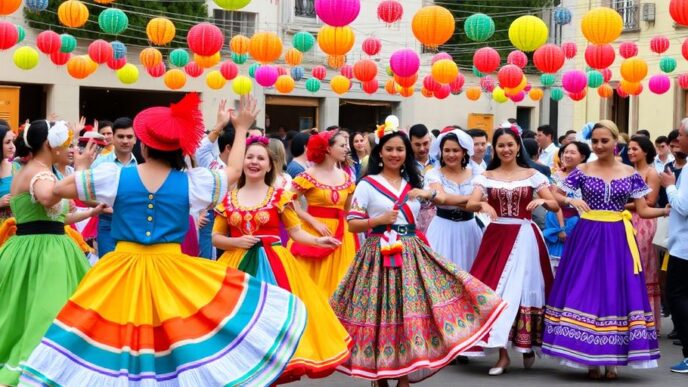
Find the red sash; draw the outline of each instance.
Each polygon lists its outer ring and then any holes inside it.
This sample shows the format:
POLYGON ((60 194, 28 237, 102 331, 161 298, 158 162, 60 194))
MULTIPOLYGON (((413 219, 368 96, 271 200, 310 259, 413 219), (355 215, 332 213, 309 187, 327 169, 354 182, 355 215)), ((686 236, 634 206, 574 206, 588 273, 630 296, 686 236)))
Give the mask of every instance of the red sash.
MULTIPOLYGON (((307 212, 312 216, 320 218, 337 219, 338 223, 333 237, 342 242, 344 234, 345 211, 337 208, 314 206, 309 206, 307 212)), ((305 245, 293 240, 290 250, 294 256, 315 259, 322 259, 326 258, 334 252, 336 248, 327 247, 321 247, 309 245, 305 245)))
POLYGON ((407 183, 399 196, 396 195, 376 180, 369 176, 367 176, 361 179, 368 183, 379 192, 389 199, 394 203, 394 207, 398 208, 409 224, 415 224, 415 219, 412 210, 407 204, 408 196, 407 196, 411 189, 411 185, 407 183))

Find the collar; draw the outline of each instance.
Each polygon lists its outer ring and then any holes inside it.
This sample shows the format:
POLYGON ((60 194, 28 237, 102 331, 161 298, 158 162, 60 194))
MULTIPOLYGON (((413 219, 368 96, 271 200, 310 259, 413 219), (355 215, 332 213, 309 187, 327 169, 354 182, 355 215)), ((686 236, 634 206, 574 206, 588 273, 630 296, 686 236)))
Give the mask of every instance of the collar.
POLYGON ((556 145, 553 143, 551 143, 551 144, 542 150, 542 152, 549 153, 553 152, 556 148, 557 149, 556 145))

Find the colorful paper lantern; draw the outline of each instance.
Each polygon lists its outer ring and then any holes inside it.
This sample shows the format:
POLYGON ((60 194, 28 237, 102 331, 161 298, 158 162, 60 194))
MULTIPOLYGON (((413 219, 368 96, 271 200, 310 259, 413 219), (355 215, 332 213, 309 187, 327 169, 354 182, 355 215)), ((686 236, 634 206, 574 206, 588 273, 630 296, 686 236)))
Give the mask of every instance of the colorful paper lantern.
POLYGON ((678 78, 678 83, 681 88, 685 90, 686 89, 688 89, 688 73, 683 73, 685 74, 680 74, 678 78))
POLYGON ((682 44, 681 50, 683 58, 687 60, 688 60, 688 38, 686 38, 682 44))
POLYGON ((476 86, 473 86, 466 89, 465 94, 467 98, 468 99, 472 101, 476 101, 481 98, 482 92, 481 88, 476 86))
POLYGON ((314 93, 318 92, 321 86, 321 81, 315 78, 310 78, 305 82, 305 86, 308 91, 312 93, 314 93))
POLYGON ((588 82, 587 80, 588 87, 592 88, 596 88, 600 86, 604 83, 604 78, 601 72, 600 72, 596 70, 591 70, 587 72, 587 76, 588 82))
POLYGON ((426 75, 423 79, 423 88, 427 89, 428 91, 432 92, 437 89, 442 85, 437 81, 430 75, 426 75))
POLYGON ((232 82, 232 89, 235 94, 240 95, 246 95, 250 93, 252 89, 252 82, 250 78, 242 75, 238 75, 232 82))
POLYGON ((60 35, 53 31, 47 30, 39 33, 36 39, 36 45, 39 50, 45 54, 49 55, 60 50, 61 46, 61 40, 60 35))
POLYGON ((180 89, 184 87, 187 81, 186 76, 180 69, 172 69, 168 70, 164 76, 164 83, 168 88, 172 90, 176 90, 180 89))
POLYGON ((510 52, 507 57, 507 63, 515 65, 522 69, 526 67, 528 63, 528 58, 526 54, 519 50, 515 50, 511 52, 510 52))
POLYGON ((185 49, 179 48, 173 50, 169 55, 169 60, 170 64, 176 67, 183 67, 188 64, 190 60, 190 55, 185 49))
POLYGON ((224 61, 220 67, 220 72, 225 79, 230 81, 234 79, 238 74, 239 70, 237 65, 230 61, 224 61))
POLYGON ((484 47, 475 51, 473 58, 473 64, 476 69, 481 73, 492 73, 499 67, 501 60, 499 53, 494 49, 490 47, 484 47))
POLYGON ((243 8, 247 6, 251 1, 252 0, 213 0, 215 4, 216 4, 221 8, 225 9, 226 10, 235 11, 243 8))
POLYGON ((0 1, 0 16, 4 16, 9 15, 15 12, 21 5, 21 0, 4 0, 0 1))
POLYGON ((78 28, 83 26, 88 21, 89 13, 88 8, 81 1, 75 0, 68 0, 59 5, 57 13, 60 23, 71 28, 78 28))
POLYGON ((402 5, 399 1, 393 0, 384 0, 377 6, 377 12, 378 18, 388 24, 392 24, 402 19, 403 14, 403 9, 402 5))
POLYGON ((295 81, 288 75, 280 75, 275 83, 275 88, 278 92, 283 94, 287 94, 293 91, 295 87, 295 81))
POLYGON ((284 67, 280 66, 275 66, 276 69, 278 73, 278 76, 284 75, 288 75, 289 73, 288 69, 284 67))
POLYGON ((243 35, 234 35, 230 40, 229 47, 232 52, 238 54, 244 54, 248 53, 250 46, 250 39, 243 35))
POLYGON ((643 60, 637 57, 634 57, 627 59, 622 62, 620 70, 622 78, 630 82, 635 83, 642 81, 645 77, 647 75, 648 69, 647 63, 643 60))
POLYGON ((509 96, 512 102, 518 103, 523 101, 525 99, 526 93, 523 91, 519 91, 519 92, 513 95, 509 96))
POLYGON ((453 15, 450 11, 443 7, 433 5, 424 7, 417 11, 412 20, 412 31, 415 37, 424 45, 430 48, 435 48, 447 42, 453 35, 455 28, 455 20, 453 15))
POLYGON ((414 86, 418 78, 418 74, 417 73, 410 76, 404 77, 398 75, 394 75, 394 79, 396 83, 400 86, 404 88, 409 88, 414 86))
POLYGON ((434 63, 431 68, 432 76, 435 80, 441 84, 447 84, 454 80, 458 76, 459 72, 458 67, 454 61, 446 59, 442 59, 434 63))
POLYGON ((431 65, 435 63, 440 60, 442 60, 444 59, 453 61, 453 59, 451 55, 445 52, 440 52, 436 54, 431 58, 431 65))
POLYGON ((287 64, 291 66, 296 66, 300 64, 301 64, 303 58, 303 54, 298 50, 294 48, 291 48, 286 51, 284 59, 287 64))
POLYGON ((71 57, 71 53, 64 53, 59 51, 54 53, 50 54, 50 59, 52 63, 58 66, 62 66, 66 64, 69 60, 71 57))
POLYGON ((232 53, 231 56, 231 60, 236 64, 241 65, 247 62, 248 58, 248 54, 242 54, 232 53))
POLYGON ((17 49, 13 54, 13 61, 15 65, 19 68, 23 70, 30 70, 34 68, 38 65, 39 61, 39 55, 37 51, 31 47, 25 46, 17 49))
POLYGON ((398 90, 399 95, 406 98, 412 97, 415 91, 413 87, 407 87, 409 88, 401 87, 398 90))
POLYGON ((577 52, 577 47, 576 43, 572 42, 566 42, 562 43, 561 47, 564 53, 565 58, 568 59, 572 59, 576 56, 577 52))
POLYGON ((221 73, 221 72, 217 70, 212 70, 214 71, 210 71, 206 77, 206 84, 210 89, 215 90, 220 90, 225 86, 227 81, 225 77, 221 73))
POLYGON ((606 99, 612 97, 614 92, 612 87, 609 84, 605 83, 598 87, 597 92, 599 97, 606 99))
POLYGON ((605 69, 599 70, 603 76, 604 82, 607 83, 611 80, 612 76, 612 72, 609 68, 605 69))
POLYGON ((585 58, 586 62, 591 68, 596 69, 601 69, 606 68, 612 65, 615 59, 615 51, 612 45, 608 44, 604 44, 596 45, 593 44, 588 46, 585 51, 585 58))
POLYGON ((628 98, 629 94, 623 90, 621 89, 623 88, 620 87, 616 88, 616 92, 619 97, 624 98, 628 98))
POLYGON ((138 81, 139 75, 139 70, 135 65, 131 64, 126 64, 116 72, 117 77, 121 83, 126 84, 132 84, 138 81))
POLYGON ((107 8, 100 13, 98 18, 98 22, 100 29, 104 32, 108 34, 112 34, 116 35, 120 34, 126 30, 129 24, 129 20, 127 15, 121 10, 116 8, 107 8))
POLYGON ((122 58, 116 59, 113 56, 107 63, 108 68, 112 70, 118 70, 122 68, 127 64, 127 60, 126 58, 122 58))
POLYGON ((486 77, 481 78, 479 83, 482 89, 488 92, 492 92, 495 88, 496 87, 496 83, 494 79, 493 78, 489 76, 484 76, 486 77))
POLYGON ((17 40, 17 44, 22 42, 25 38, 26 34, 25 28, 19 25, 16 25, 16 27, 18 34, 17 40))
POLYGON ((592 9, 585 14, 581 22, 582 33, 589 42, 595 44, 608 44, 614 41, 620 36, 623 29, 623 21, 621 16, 616 10, 605 7, 600 7, 592 9))
POLYGON ((534 51, 541 46, 546 43, 549 33, 547 25, 539 18, 531 15, 525 15, 518 18, 511 23, 508 32, 509 38, 514 47, 525 52, 530 52, 534 51))
POLYGON ((397 85, 393 79, 388 79, 385 83, 384 90, 390 95, 395 95, 398 93, 397 89, 397 85))
POLYGON ((61 44, 60 45, 60 51, 64 53, 69 53, 73 52, 76 48, 77 46, 77 42, 76 38, 71 35, 64 33, 60 35, 61 44))
POLYGON ((505 92, 502 88, 498 87, 495 87, 492 92, 492 98, 495 102, 499 103, 503 103, 508 101, 508 97, 506 96, 505 92))
POLYGON ((377 76, 377 65, 374 61, 366 59, 362 59, 355 63, 353 67, 353 74, 356 79, 363 83, 371 81, 377 76))
POLYGON ((149 68, 157 65, 162 62, 163 58, 159 50, 154 48, 150 47, 141 51, 139 58, 141 63, 144 67, 149 68))
POLYGON ((374 56, 378 54, 381 50, 382 46, 380 39, 373 37, 369 37, 364 40, 362 44, 362 48, 363 52, 370 56, 374 56))
POLYGON ((587 95, 587 91, 588 90, 584 89, 579 92, 575 93, 568 93, 569 98, 573 100, 574 101, 579 101, 583 100, 586 96, 587 95))
POLYGON ((197 78, 203 74, 204 70, 203 68, 194 61, 190 61, 185 67, 184 65, 184 72, 190 76, 194 78, 197 78))
POLYGON ((635 56, 638 54, 638 48, 635 42, 622 42, 619 46, 619 55, 625 59, 635 56))
POLYGON ((669 12, 673 20, 679 25, 688 26, 688 0, 671 0, 669 6, 669 12))
POLYGON ((635 95, 639 94, 640 90, 642 90, 642 84, 639 82, 632 82, 625 79, 622 79, 620 83, 619 84, 619 88, 625 92, 630 95, 635 95))
POLYGON ((555 23, 561 25, 565 25, 570 23, 572 19, 572 14, 570 10, 569 9, 562 6, 557 6, 554 10, 554 19, 555 23))
POLYGON ((279 75, 275 66, 267 65, 263 65, 258 67, 255 73, 255 78, 257 83, 263 87, 272 87, 275 83, 279 75))
POLYGON ((153 78, 159 78, 163 76, 166 72, 167 70, 166 66, 163 61, 157 65, 146 69, 149 75, 153 78))
POLYGON ((671 81, 667 75, 661 74, 656 74, 651 77, 648 83, 648 88, 652 93, 660 95, 666 93, 670 89, 671 85, 671 81))
POLYGON ((204 22, 195 25, 188 30, 187 37, 187 42, 188 46, 193 53, 206 57, 211 56, 219 52, 224 44, 224 34, 218 27, 210 23, 204 22))
POLYGON ((449 96, 451 92, 450 88, 448 84, 444 84, 446 85, 441 85, 438 89, 433 92, 434 97, 440 100, 446 99, 449 96))
POLYGON ((330 82, 330 86, 333 92, 337 94, 341 95, 347 92, 350 88, 351 84, 350 80, 345 77, 341 75, 337 75, 332 78, 330 82))
POLYGON ((305 73, 303 68, 296 66, 298 67, 293 67, 290 72, 291 77, 295 80, 293 81, 299 81, 304 77, 304 73, 305 73))
POLYGON ((0 20, 0 50, 4 50, 8 49, 12 47, 17 43, 19 35, 18 30, 13 23, 8 22, 0 20))
POLYGON ((538 88, 534 88, 529 91, 528 92, 529 98, 534 101, 539 101, 543 98, 544 94, 544 90, 538 88))
POLYGON ((656 36, 651 39, 650 44, 650 48, 654 53, 661 54, 665 52, 669 49, 670 43, 668 38, 664 36, 656 36))
POLYGON ((283 46, 280 38, 273 32, 258 32, 252 36, 250 40, 249 51, 250 55, 257 61, 262 64, 270 63, 276 61, 281 55, 283 46))
POLYGON ((467 18, 464 22, 464 30, 468 38, 473 41, 480 42, 486 41, 492 37, 495 31, 495 23, 491 17, 482 13, 475 13, 467 18))
POLYGON ((431 98, 434 96, 433 91, 429 90, 424 87, 422 87, 421 90, 421 95, 427 98, 431 98))
POLYGON ((456 94, 460 93, 464 85, 465 81, 465 78, 460 72, 455 79, 451 82, 449 83, 451 94, 456 94))
POLYGON ((501 87, 506 88, 513 88, 519 86, 524 76, 523 72, 519 66, 508 64, 501 68, 498 72, 497 77, 501 87))
POLYGON ((315 11, 318 17, 327 25, 335 27, 340 27, 349 25, 356 19, 360 12, 360 0, 315 0, 314 5, 315 11))
POLYGON ((562 77, 562 85, 565 90, 570 93, 578 93, 585 89, 587 85, 587 75, 583 71, 579 70, 568 70, 562 77))
POLYGON ((88 54, 91 59, 95 62, 99 64, 104 64, 108 62, 113 56, 113 51, 112 47, 109 43, 102 39, 98 39, 89 44, 88 49, 88 54))
POLYGON ((76 79, 84 79, 91 74, 89 67, 90 66, 87 60, 84 56, 74 56, 68 61, 67 66, 67 71, 69 75, 76 79))
POLYGON ((318 44, 321 50, 328 55, 336 57, 342 57, 348 53, 353 47, 355 40, 353 31, 350 26, 338 27, 334 27, 326 25, 319 30, 317 38, 318 44))
POLYGON ((293 36, 292 43, 293 47, 303 53, 310 51, 313 47, 315 43, 315 39, 312 34, 306 31, 300 31, 293 36))
POLYGON ((322 81, 327 75, 327 69, 323 66, 319 65, 314 67, 313 67, 311 71, 311 75, 315 78, 322 81))
POLYGON ((390 65, 394 74, 398 75, 401 77, 408 77, 418 72, 420 65, 420 58, 414 50, 410 49, 399 49, 392 54, 390 58, 390 65))
POLYGON ((341 67, 345 66, 346 61, 346 57, 342 55, 338 56, 328 55, 327 58, 327 62, 329 67, 336 70, 336 69, 340 69, 341 67))
POLYGON ((172 21, 166 18, 158 17, 159 18, 154 18, 149 21, 146 28, 147 37, 154 45, 164 46, 172 42, 176 34, 176 28, 172 21))
POLYGON ((219 52, 208 56, 204 56, 197 54, 193 54, 193 61, 197 63, 201 68, 207 69, 216 66, 221 60, 221 56, 219 52))
POLYGON ((533 58, 533 63, 537 69, 544 73, 555 73, 563 67, 565 60, 564 51, 558 46, 554 44, 546 44, 534 51, 533 58))
POLYGON ((542 74, 540 77, 540 81, 543 86, 545 87, 549 87, 553 85, 555 81, 555 76, 552 74, 542 74))
POLYGON ((673 72, 676 68, 677 66, 677 62, 673 57, 667 56, 663 56, 660 60, 659 66, 661 71, 665 73, 669 73, 673 72))
POLYGON ((555 87, 556 88, 552 88, 550 92, 550 98, 555 101, 560 101, 564 96, 564 92, 561 88, 555 87))
POLYGON ((117 59, 123 58, 126 57, 127 53, 127 48, 122 42, 118 41, 114 41, 110 43, 111 48, 112 46, 113 57, 117 59))

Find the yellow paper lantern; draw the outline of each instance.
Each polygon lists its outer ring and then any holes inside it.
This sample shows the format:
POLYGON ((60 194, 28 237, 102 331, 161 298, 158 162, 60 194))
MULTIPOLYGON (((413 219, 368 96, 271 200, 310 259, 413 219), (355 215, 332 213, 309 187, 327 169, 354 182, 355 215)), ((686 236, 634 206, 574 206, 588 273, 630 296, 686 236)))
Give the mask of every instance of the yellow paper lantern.
POLYGON ((245 95, 250 93, 252 89, 252 82, 250 78, 242 75, 238 75, 232 82, 232 88, 234 92, 238 95, 245 95))
POLYGON ((137 67, 133 64, 127 63, 121 69, 117 70, 116 74, 120 82, 124 84, 132 84, 136 82, 139 78, 139 71, 137 67))
POLYGON ((207 69, 216 66, 221 60, 221 56, 220 52, 218 52, 209 56, 203 56, 196 54, 193 55, 194 61, 197 64, 202 68, 207 69))
POLYGON ((354 31, 349 26, 337 27, 333 27, 325 24, 320 30, 317 37, 318 45, 325 54, 339 58, 338 61, 342 61, 343 66, 343 57, 353 48, 355 41, 354 31))
POLYGON ((37 51, 31 47, 26 46, 17 49, 13 55, 13 61, 17 67, 23 70, 30 70, 34 68, 38 65, 39 61, 39 55, 37 51))
POLYGON ((86 57, 82 56, 73 56, 67 63, 67 70, 70 75, 71 76, 76 79, 83 79, 87 77, 92 73, 90 70, 90 65, 86 57))
POLYGON ((208 87, 214 90, 218 90, 223 88, 227 81, 222 75, 220 71, 214 70, 209 72, 206 78, 206 83, 208 87))
POLYGON ((518 18, 511 23, 508 32, 509 39, 514 46, 520 50, 526 52, 532 52, 547 42, 549 32, 546 24, 538 17, 530 15, 526 15, 518 18))
POLYGON ((619 88, 628 94, 633 95, 637 95, 641 90, 642 92, 642 84, 639 82, 634 82, 624 79, 622 79, 619 85, 619 88))
POLYGON ((160 51, 154 48, 150 47, 141 51, 139 58, 142 65, 147 68, 152 68, 159 65, 163 61, 163 57, 160 51))
POLYGON ((482 91, 480 87, 478 86, 473 86, 466 89, 465 94, 468 99, 472 101, 476 101, 481 97, 482 91))
POLYGON ((345 93, 349 91, 351 84, 349 79, 341 75, 336 75, 331 79, 330 84, 331 88, 335 93, 340 95, 345 93))
POLYGON ((166 72, 164 76, 164 83, 169 89, 174 90, 182 89, 185 85, 187 80, 186 75, 182 70, 178 69, 171 69, 166 72))
POLYGON ((291 76, 287 75, 282 75, 278 77, 278 78, 275 84, 275 89, 279 92, 283 94, 289 93, 293 91, 295 87, 295 81, 291 76))
POLYGON ((250 40, 249 38, 243 35, 236 35, 230 39, 230 47, 231 51, 237 54, 242 55, 249 52, 250 40))
POLYGON ((287 64, 291 66, 297 66, 301 63, 303 58, 303 54, 299 51, 294 48, 290 48, 286 53, 284 59, 287 64))
POLYGON ((80 1, 76 0, 67 0, 60 5, 57 12, 59 21, 64 25, 71 28, 78 28, 83 26, 88 21, 89 15, 88 7, 80 1))
POLYGON ((631 57, 623 61, 621 65, 620 71, 622 78, 632 83, 636 83, 642 81, 646 76, 648 72, 648 66, 646 62, 642 59, 638 57, 631 57))
POLYGON ((399 94, 403 97, 407 98, 413 96, 414 92, 415 92, 414 87, 403 87, 399 86, 398 91, 399 94))
POLYGON ((544 95, 544 93, 542 89, 536 88, 532 88, 528 93, 529 96, 531 100, 536 101, 538 101, 542 99, 544 95))
POLYGON ((581 22, 582 33, 589 42, 595 44, 607 44, 612 42, 618 38, 621 34, 623 29, 623 20, 621 16, 616 10, 606 7, 599 7, 589 10, 584 16, 581 22))
POLYGON ((270 63, 276 61, 281 55, 283 46, 281 40, 277 34, 273 32, 258 32, 251 37, 249 45, 249 53, 255 60, 262 64, 270 63))
POLYGON ((505 93, 504 89, 503 89, 499 87, 495 87, 492 92, 492 97, 495 102, 502 103, 503 103, 509 100, 505 93))
POLYGON ((437 61, 432 65, 431 72, 433 79, 438 82, 442 84, 447 84, 455 80, 459 73, 458 67, 454 61, 449 59, 442 59, 437 61))
POLYGON ((421 93, 424 97, 429 98, 433 97, 434 96, 432 91, 429 90, 424 87, 421 88, 421 93))
POLYGON ((148 38, 153 44, 161 46, 169 44, 174 38, 176 34, 176 27, 168 18, 152 18, 147 25, 146 30, 148 38))

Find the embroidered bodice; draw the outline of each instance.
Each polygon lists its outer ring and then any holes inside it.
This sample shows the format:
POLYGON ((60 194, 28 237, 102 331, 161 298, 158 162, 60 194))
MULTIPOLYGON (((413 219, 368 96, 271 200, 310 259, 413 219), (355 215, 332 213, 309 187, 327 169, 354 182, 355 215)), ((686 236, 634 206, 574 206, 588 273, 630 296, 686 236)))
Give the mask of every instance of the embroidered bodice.
POLYGON ((641 198, 648 194, 651 190, 646 184, 640 175, 636 172, 626 177, 613 179, 609 183, 598 177, 587 175, 578 169, 576 169, 559 185, 566 193, 574 193, 579 189, 583 199, 592 210, 599 210, 622 211, 629 198, 641 198))
POLYGON ((482 191, 483 197, 495 210, 500 217, 527 219, 531 219, 531 213, 526 210, 527 205, 533 200, 534 193, 548 188, 549 181, 543 174, 536 172, 530 177, 525 179, 512 181, 504 181, 491 178, 484 175, 477 176, 473 181, 473 184, 482 191))
POLYGON ((287 206, 295 199, 295 194, 291 192, 270 187, 263 201, 257 205, 250 207, 241 206, 238 200, 238 190, 234 189, 228 194, 222 203, 216 208, 216 212, 225 218, 229 227, 229 235, 233 237, 239 237, 243 235, 268 236, 274 236, 279 238, 279 224, 281 219, 287 228, 293 227, 299 224, 298 216, 294 212, 293 208, 287 206))
POLYGON ((291 186, 293 190, 305 196, 309 206, 326 207, 344 209, 349 196, 354 192, 355 185, 351 177, 347 174, 346 180, 343 185, 335 186, 327 185, 322 183, 317 180, 307 172, 303 172, 293 179, 291 186))

